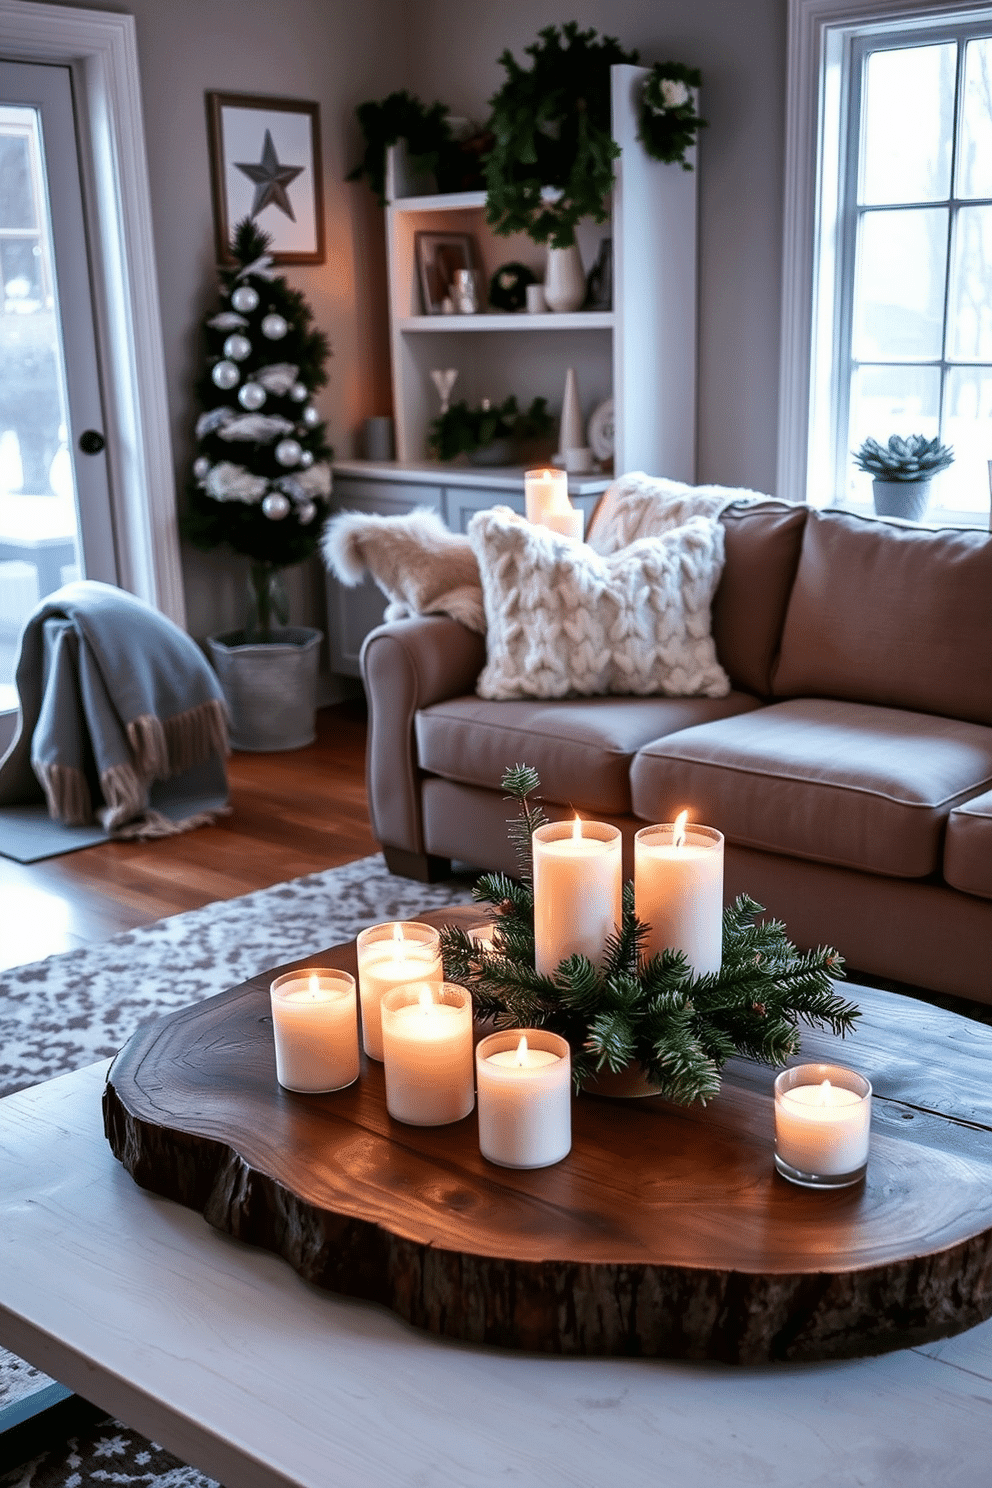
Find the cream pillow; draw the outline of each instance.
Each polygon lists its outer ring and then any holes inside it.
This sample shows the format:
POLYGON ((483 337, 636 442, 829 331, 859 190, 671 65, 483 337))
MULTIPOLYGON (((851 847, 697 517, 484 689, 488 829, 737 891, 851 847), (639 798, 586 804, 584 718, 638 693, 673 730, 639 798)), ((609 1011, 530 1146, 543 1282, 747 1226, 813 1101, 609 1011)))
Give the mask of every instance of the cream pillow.
POLYGON ((697 516, 662 536, 643 538, 609 556, 529 523, 502 506, 476 514, 467 531, 479 565, 487 625, 487 662, 476 687, 480 696, 493 699, 578 695, 641 694, 724 696, 730 691, 729 679, 717 659, 711 632, 711 603, 725 559, 723 528, 716 519, 697 516))

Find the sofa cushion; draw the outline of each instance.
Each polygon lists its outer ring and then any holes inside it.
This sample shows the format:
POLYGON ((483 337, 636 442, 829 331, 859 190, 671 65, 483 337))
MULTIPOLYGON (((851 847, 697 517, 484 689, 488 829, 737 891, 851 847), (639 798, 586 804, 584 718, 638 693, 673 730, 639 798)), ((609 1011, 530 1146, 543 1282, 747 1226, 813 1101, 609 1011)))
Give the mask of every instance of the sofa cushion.
POLYGON ((689 807, 691 819, 717 827, 735 844, 897 877, 923 877, 940 868, 946 818, 954 805, 992 785, 992 729, 917 713, 830 700, 802 699, 707 724, 650 743, 638 754, 631 771, 633 813, 647 821, 669 821, 680 808, 689 807))
POLYGON ((912 709, 980 723, 992 723, 992 538, 980 532, 950 529, 930 530, 841 513, 810 511, 805 527, 801 556, 786 615, 780 655, 773 679, 775 695, 837 698, 912 709))
POLYGON ((601 556, 589 547, 529 523, 503 506, 476 513, 469 525, 469 537, 479 563, 487 622, 487 663, 476 684, 480 696, 496 700, 618 694, 723 697, 732 689, 718 661, 711 633, 711 602, 723 567, 724 535, 719 521, 698 515, 661 536, 642 538, 613 555, 601 556))
POLYGON ((541 776, 542 794, 552 801, 571 804, 580 810, 624 814, 630 811, 629 769, 632 758, 643 744, 662 735, 759 706, 756 699, 735 692, 721 699, 599 698, 578 700, 508 701, 493 705, 473 695, 443 701, 418 712, 414 721, 420 768, 449 779, 498 791, 505 769, 519 761, 534 766, 541 776))
POLYGON ((944 878, 948 884, 967 893, 992 900, 992 790, 959 805, 951 812, 948 823, 944 856, 944 878))
POLYGON ((773 667, 776 660, 789 598, 797 569, 808 507, 768 501, 755 505, 730 506, 722 515, 725 539, 725 565, 712 605, 713 636, 718 656, 734 687, 766 697, 771 696, 773 667))

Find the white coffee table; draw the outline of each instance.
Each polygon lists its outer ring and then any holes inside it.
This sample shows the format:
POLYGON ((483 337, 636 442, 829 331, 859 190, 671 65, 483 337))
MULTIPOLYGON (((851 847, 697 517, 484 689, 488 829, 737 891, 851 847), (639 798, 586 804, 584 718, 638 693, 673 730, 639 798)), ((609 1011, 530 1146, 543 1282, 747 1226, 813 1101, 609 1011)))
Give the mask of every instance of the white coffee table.
POLYGON ((231 1488, 345 1488, 483 1488, 564 1485, 701 1488, 859 1484, 859 1488, 985 1488, 992 1468, 992 1321, 956 1338, 870 1360, 746 1369, 713 1365, 523 1356, 443 1342, 413 1331, 384 1310, 317 1292, 279 1259, 214 1233, 197 1214, 141 1191, 113 1157, 103 1137, 100 1103, 106 1063, 0 1101, 0 1342, 231 1488))

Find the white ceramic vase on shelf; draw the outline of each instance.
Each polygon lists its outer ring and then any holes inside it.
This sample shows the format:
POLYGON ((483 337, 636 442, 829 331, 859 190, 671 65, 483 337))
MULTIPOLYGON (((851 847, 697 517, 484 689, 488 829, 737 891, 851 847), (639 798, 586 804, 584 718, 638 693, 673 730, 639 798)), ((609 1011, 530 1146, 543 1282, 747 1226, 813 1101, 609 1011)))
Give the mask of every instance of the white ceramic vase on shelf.
POLYGON ((575 242, 567 248, 548 247, 544 290, 547 309, 552 312, 570 312, 580 309, 586 299, 586 279, 578 246, 575 242))

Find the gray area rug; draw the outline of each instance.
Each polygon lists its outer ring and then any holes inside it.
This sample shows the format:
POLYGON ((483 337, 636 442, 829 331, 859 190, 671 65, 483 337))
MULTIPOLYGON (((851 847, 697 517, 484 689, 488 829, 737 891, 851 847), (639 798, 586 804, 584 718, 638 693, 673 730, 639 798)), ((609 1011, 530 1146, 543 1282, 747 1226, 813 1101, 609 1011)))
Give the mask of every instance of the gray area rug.
MULTIPOLYGON (((379 855, 234 899, 215 903, 123 934, 97 946, 82 948, 0 973, 0 1096, 113 1056, 142 1022, 205 998, 271 968, 353 938, 362 928, 388 919, 414 918, 422 911, 471 901, 471 879, 463 876, 432 886, 392 877, 379 855)), ((75 1488, 108 1483, 146 1488, 211 1488, 211 1481, 118 1422, 106 1422, 0 1478, 0 1488, 75 1488)), ((0 1410, 50 1384, 48 1378, 15 1356, 0 1349, 0 1410)))

